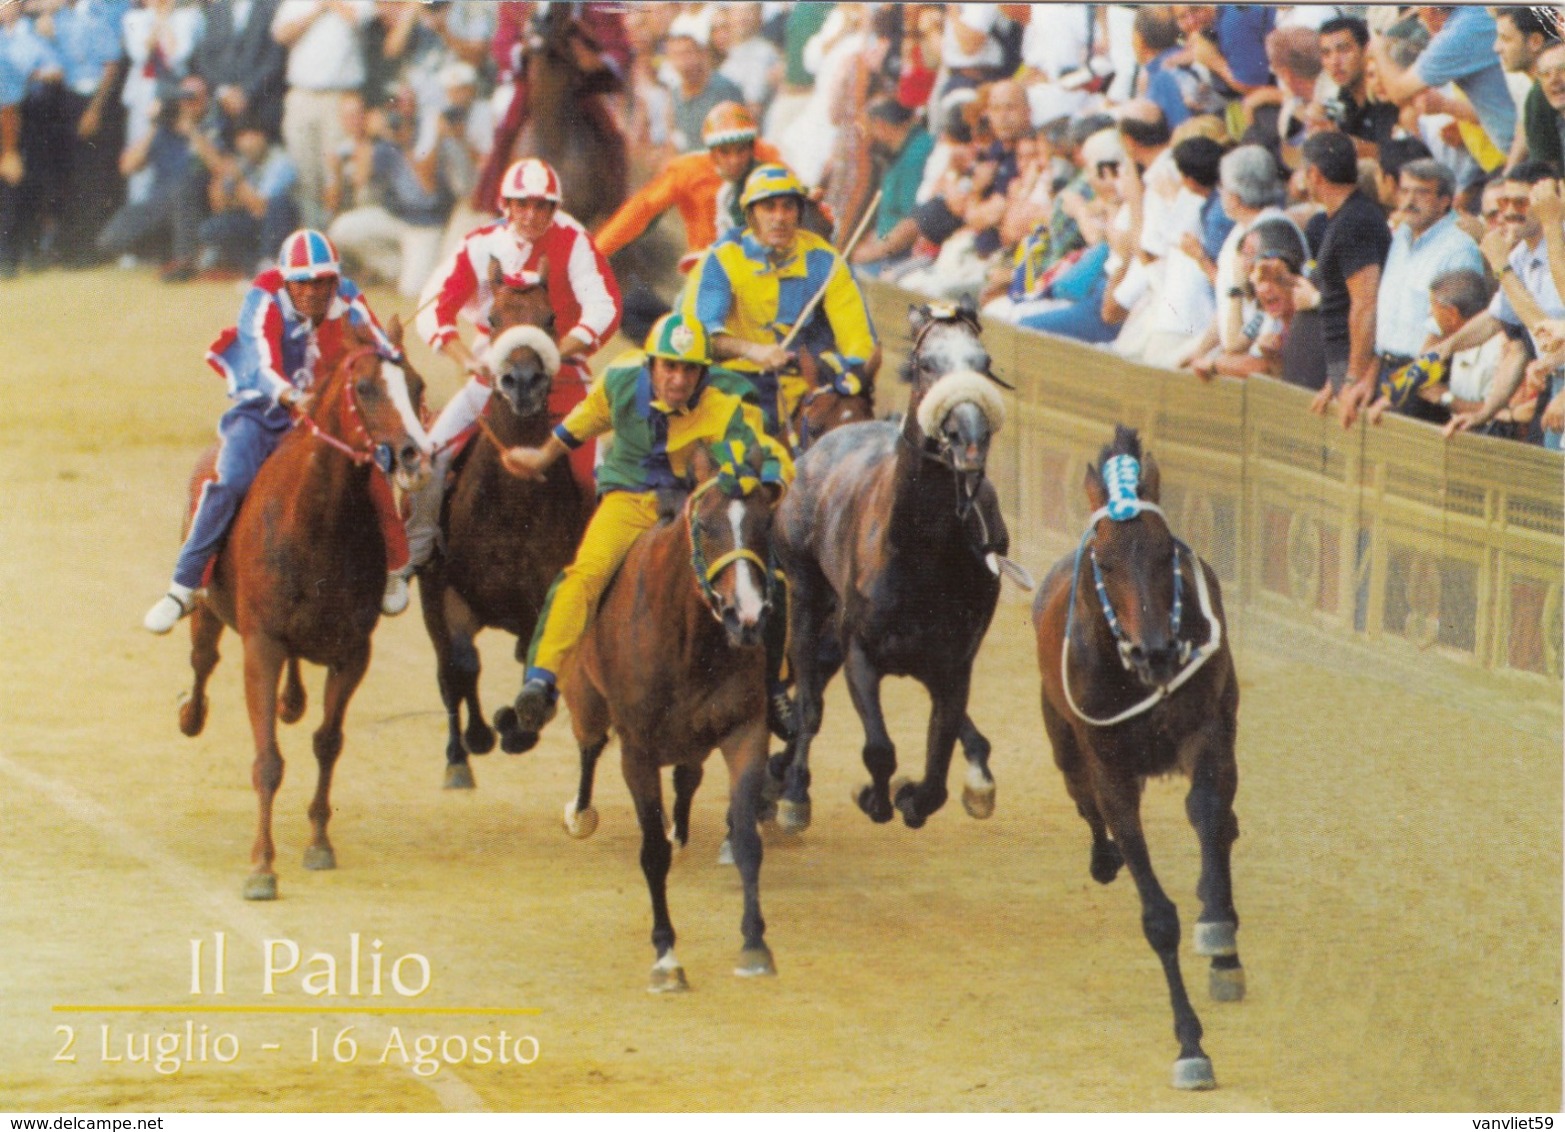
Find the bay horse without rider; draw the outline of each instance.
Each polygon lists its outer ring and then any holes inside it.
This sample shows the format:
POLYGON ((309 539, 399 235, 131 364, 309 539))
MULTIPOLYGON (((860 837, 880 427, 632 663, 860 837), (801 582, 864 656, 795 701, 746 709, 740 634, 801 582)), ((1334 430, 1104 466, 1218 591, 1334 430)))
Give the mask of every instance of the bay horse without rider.
POLYGON ((1003 406, 972 309, 922 306, 909 310, 914 344, 904 375, 913 386, 909 410, 901 424, 876 421, 837 427, 800 458, 793 487, 778 511, 776 548, 790 585, 790 659, 796 681, 795 738, 787 753, 774 759, 770 775, 781 780, 777 823, 794 832, 810 824, 808 752, 821 724, 823 690, 840 664, 865 730, 864 762, 872 778, 855 799, 874 822, 888 822, 898 810, 909 827, 918 829, 947 799, 946 779, 954 743, 961 737, 968 762, 965 808, 976 818, 992 813, 995 785, 988 768, 989 744, 966 717, 972 664, 996 606, 1000 582, 995 560, 1008 550, 1008 538, 984 469, 990 440, 1003 421, 1003 406), (912 675, 932 696, 924 779, 891 788, 897 761, 880 706, 879 684, 885 675, 912 675))
MULTIPOLYGON (((312 737, 319 778, 308 812, 313 835, 303 857, 306 869, 335 869, 335 854, 327 834, 333 769, 342 747, 344 717, 350 699, 367 670, 386 577, 385 546, 371 496, 369 477, 390 474, 404 491, 416 490, 430 469, 414 407, 423 389, 415 374, 379 356, 371 342, 345 327, 343 355, 319 362, 312 408, 261 467, 216 558, 210 582, 190 615, 194 685, 180 712, 180 729, 190 737, 202 732, 207 712, 206 684, 219 658, 218 640, 226 624, 243 640, 245 693, 256 749, 252 778, 259 801, 258 829, 244 896, 261 901, 277 897, 271 808, 285 769, 276 738, 277 719, 292 724, 304 715, 306 697, 298 668, 301 658, 327 668, 322 722, 312 737), (279 699, 279 682, 286 668, 286 684, 279 699)), ((401 326, 394 319, 388 330, 400 345, 401 326)))
MULTIPOLYGON (((482 418, 484 426, 452 465, 454 483, 443 503, 437 551, 419 572, 422 615, 436 655, 438 684, 448 718, 445 787, 470 789, 474 783, 467 755, 491 751, 496 736, 484 719, 478 693, 481 664, 473 639, 485 627, 496 627, 517 636, 516 657, 522 662, 551 583, 574 555, 593 508, 593 497, 578 486, 569 461, 552 466, 541 483, 518 478, 502 468, 499 446, 541 446, 552 428, 551 395, 559 381, 583 382, 575 366, 564 370, 551 334, 553 312, 547 297, 547 269, 521 287, 507 285, 496 262, 490 261, 492 291, 490 366, 497 378, 482 418), (465 733, 459 716, 464 702, 469 713, 465 733)), ((494 720, 504 751, 518 754, 536 745, 537 733, 520 731, 512 706, 499 709, 494 720)))
POLYGON ((1141 900, 1143 932, 1162 964, 1170 994, 1180 1052, 1172 1072, 1176 1088, 1214 1088, 1212 1065, 1201 1046, 1202 1028, 1186 993, 1178 958, 1180 927, 1177 911, 1154 875, 1139 815, 1144 780, 1178 771, 1191 781, 1185 809, 1201 846, 1200 915, 1195 927, 1195 953, 1212 957, 1209 986, 1212 998, 1230 1002, 1244 997, 1244 976, 1236 945, 1237 917, 1233 904, 1229 853, 1239 829, 1232 807, 1237 787, 1235 744, 1239 690, 1227 636, 1216 572, 1172 534, 1160 506, 1160 473, 1133 430, 1120 426, 1086 476, 1085 488, 1092 513, 1078 550, 1055 565, 1039 590, 1034 606, 1044 724, 1069 794, 1092 833, 1090 873, 1106 885, 1127 865, 1141 900))
POLYGON ((776 487, 760 483, 762 449, 756 447, 747 464, 717 464, 703 447, 691 453, 691 472, 697 484, 678 510, 638 539, 605 596, 569 667, 563 690, 581 756, 581 787, 566 809, 566 827, 576 836, 587 836, 597 824, 590 803, 595 765, 612 729, 620 735, 622 767, 642 831, 641 863, 652 901, 655 959, 649 989, 655 992, 687 990, 685 975, 674 953, 675 937, 665 889, 673 850, 665 825, 660 768, 672 765, 675 794, 674 841, 686 844, 691 801, 703 775, 704 760, 714 748, 721 750, 728 768, 730 842, 743 885, 742 948, 734 974, 745 976, 776 974, 757 895, 762 846, 757 824, 767 751, 764 621, 771 604, 769 546, 776 487))

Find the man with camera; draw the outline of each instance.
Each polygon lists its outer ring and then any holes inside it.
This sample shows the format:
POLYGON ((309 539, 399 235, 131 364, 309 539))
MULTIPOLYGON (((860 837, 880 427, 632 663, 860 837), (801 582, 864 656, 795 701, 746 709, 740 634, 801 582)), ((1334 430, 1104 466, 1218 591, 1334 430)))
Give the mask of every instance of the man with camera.
POLYGON ((1358 157, 1377 157, 1380 146, 1390 139, 1398 122, 1398 109, 1394 104, 1373 98, 1368 91, 1367 52, 1370 36, 1366 22, 1357 17, 1343 16, 1326 21, 1320 27, 1320 47, 1323 70, 1337 87, 1333 95, 1309 106, 1303 116, 1310 130, 1335 129, 1353 138, 1358 157))

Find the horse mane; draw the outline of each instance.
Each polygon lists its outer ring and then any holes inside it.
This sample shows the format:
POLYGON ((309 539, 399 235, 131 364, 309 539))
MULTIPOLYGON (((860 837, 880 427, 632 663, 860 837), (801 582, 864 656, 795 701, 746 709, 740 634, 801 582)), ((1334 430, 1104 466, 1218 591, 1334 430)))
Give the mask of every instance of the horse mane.
POLYGON ((1143 454, 1138 433, 1135 429, 1116 423, 1114 439, 1100 450, 1098 465, 1099 470, 1112 457, 1118 455, 1128 455, 1140 461, 1143 454))

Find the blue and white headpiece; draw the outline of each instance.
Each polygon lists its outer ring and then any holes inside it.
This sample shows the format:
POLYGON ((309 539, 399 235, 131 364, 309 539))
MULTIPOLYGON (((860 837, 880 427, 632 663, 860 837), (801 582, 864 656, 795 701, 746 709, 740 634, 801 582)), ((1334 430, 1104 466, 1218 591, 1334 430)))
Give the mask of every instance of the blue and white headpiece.
POLYGON ((1140 464, 1134 456, 1121 454, 1112 457, 1103 465, 1102 476, 1108 495, 1106 510, 1109 518, 1115 521, 1127 521, 1137 516, 1144 506, 1138 495, 1138 486, 1140 479, 1140 464))

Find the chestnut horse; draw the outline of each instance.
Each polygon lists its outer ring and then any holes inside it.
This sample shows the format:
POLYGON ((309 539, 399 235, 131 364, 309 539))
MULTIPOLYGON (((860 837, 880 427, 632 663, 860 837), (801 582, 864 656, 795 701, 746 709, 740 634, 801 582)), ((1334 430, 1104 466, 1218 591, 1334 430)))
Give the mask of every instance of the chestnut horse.
MULTIPOLYGON (((327 834, 333 769, 342 747, 344 717, 350 698, 367 670, 386 579, 385 546, 371 496, 370 477, 391 473, 404 491, 415 490, 430 468, 413 408, 422 393, 416 375, 379 357, 373 345, 347 328, 341 360, 323 358, 316 373, 328 375, 310 399, 314 406, 260 468, 215 561, 209 585, 191 613, 193 687, 180 712, 180 729, 190 737, 202 732, 207 712, 206 684, 219 658, 218 641, 225 625, 237 631, 243 640, 246 701, 257 751, 251 776, 259 799, 259 822, 244 897, 260 901, 277 897, 271 808, 285 769, 276 738, 276 720, 293 723, 303 715, 306 699, 297 664, 302 659, 327 667, 322 722, 312 738, 319 776, 308 812, 313 835, 303 865, 312 870, 335 868, 335 855, 327 834), (279 699, 278 683, 286 668, 286 685, 279 699)), ((391 336, 400 342, 401 327, 392 321, 391 336)))
POLYGON ((721 749, 728 769, 730 842, 743 885, 742 947, 735 973, 742 976, 775 974, 757 894, 762 848, 757 824, 767 745, 764 621, 771 604, 771 575, 767 564, 775 489, 759 483, 761 449, 754 449, 744 478, 719 468, 703 447, 692 454, 691 471, 697 485, 677 512, 639 538, 604 597, 593 622, 571 662, 563 690, 581 756, 581 788, 565 810, 566 827, 575 836, 586 837, 597 825, 590 803, 594 769, 612 728, 620 735, 622 768, 642 830, 641 863, 652 901, 655 960, 649 989, 655 992, 686 990, 685 975, 674 954, 675 934, 667 907, 666 882, 673 850, 665 826, 660 767, 674 767, 676 843, 686 843, 691 800, 702 779, 704 761, 713 748, 721 749))
POLYGON ((802 398, 790 421, 795 455, 801 454, 832 429, 848 424, 874 420, 872 392, 853 395, 842 393, 828 385, 817 387, 802 398))
POLYGON ((909 311, 914 345, 904 374, 913 385, 909 411, 901 424, 876 421, 836 429, 818 441, 797 463, 795 485, 779 509, 776 548, 790 587, 790 658, 796 682, 795 741, 771 766, 780 827, 797 832, 810 824, 808 750, 821 725, 823 690, 839 665, 845 666, 852 699, 866 730, 863 759, 873 781, 857 794, 858 805, 876 822, 887 822, 899 810, 909 828, 920 828, 948 797, 945 783, 954 744, 960 736, 969 765, 963 804, 975 818, 992 813, 995 785, 987 765, 990 745, 966 716, 971 667, 996 605, 1000 582, 996 559, 1008 549, 1008 538, 984 470, 991 437, 1000 425, 1003 409, 974 311, 924 306, 909 311), (932 699, 923 782, 899 784, 892 798, 895 753, 880 707, 879 685, 886 674, 912 676, 925 686, 932 699))
POLYGON ((1230 1002, 1244 997, 1244 976, 1236 946, 1238 919, 1232 900, 1230 850, 1239 828, 1232 808, 1237 786, 1235 743, 1239 690, 1227 638, 1216 572, 1172 534, 1160 507, 1160 472, 1133 430, 1120 426, 1095 467, 1089 466, 1084 487, 1093 512, 1077 553, 1058 562, 1044 581, 1034 605, 1044 724, 1069 794, 1092 832, 1090 874, 1105 885, 1127 864, 1141 900, 1143 931, 1162 964, 1172 1002, 1179 1053, 1172 1080, 1179 1089, 1215 1086, 1211 1063, 1201 1046, 1202 1028, 1185 990, 1178 959, 1180 928, 1177 911, 1153 873, 1140 819, 1140 798, 1146 778, 1180 772, 1191 781, 1185 809, 1200 842, 1202 867, 1197 890, 1203 907, 1195 928, 1195 952, 1212 958, 1209 987, 1212 998, 1230 1002))
MULTIPOLYGON (((490 320, 498 355, 490 360, 497 377, 483 416, 488 433, 474 437, 453 466, 453 484, 442 508, 440 547, 420 572, 420 598, 425 625, 436 654, 438 684, 448 717, 445 787, 473 788, 474 782, 467 755, 489 753, 496 736, 484 719, 478 693, 480 660, 473 638, 487 626, 516 635, 518 661, 524 660, 542 604, 555 577, 572 559, 593 508, 592 498, 578 487, 569 462, 555 464, 539 484, 506 473, 497 446, 541 446, 551 431, 550 397, 556 381, 582 382, 575 366, 563 370, 548 332, 554 321, 544 278, 525 288, 507 286, 492 261, 491 284, 495 297, 490 320), (466 730, 461 727, 460 710, 465 702, 469 714, 466 730)), ((536 745, 537 733, 518 730, 514 709, 508 705, 496 712, 495 723, 503 749, 514 754, 536 745)))

